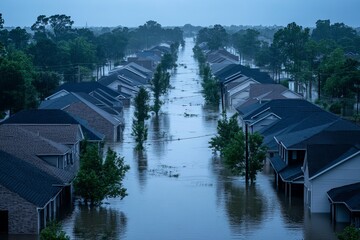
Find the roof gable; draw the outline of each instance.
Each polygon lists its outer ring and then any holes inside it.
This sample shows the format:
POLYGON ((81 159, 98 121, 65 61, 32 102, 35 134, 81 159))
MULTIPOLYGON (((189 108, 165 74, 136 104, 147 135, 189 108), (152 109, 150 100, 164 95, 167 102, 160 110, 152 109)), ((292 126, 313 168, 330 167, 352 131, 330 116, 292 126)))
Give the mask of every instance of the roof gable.
POLYGON ((12 155, 0 150, 0 184, 7 188, 9 190, 17 194, 24 199, 32 203, 38 207, 44 207, 47 202, 55 196, 61 189, 61 187, 55 187, 56 185, 60 185, 63 183, 61 181, 43 171, 24 161, 12 155))

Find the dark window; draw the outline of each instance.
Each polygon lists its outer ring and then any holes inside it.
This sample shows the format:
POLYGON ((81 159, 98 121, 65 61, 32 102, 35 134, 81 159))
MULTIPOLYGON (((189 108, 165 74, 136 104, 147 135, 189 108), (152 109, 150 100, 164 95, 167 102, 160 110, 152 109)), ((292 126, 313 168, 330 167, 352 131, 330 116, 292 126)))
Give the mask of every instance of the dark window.
POLYGON ((7 234, 8 232, 8 211, 0 211, 0 233, 4 233, 7 234))

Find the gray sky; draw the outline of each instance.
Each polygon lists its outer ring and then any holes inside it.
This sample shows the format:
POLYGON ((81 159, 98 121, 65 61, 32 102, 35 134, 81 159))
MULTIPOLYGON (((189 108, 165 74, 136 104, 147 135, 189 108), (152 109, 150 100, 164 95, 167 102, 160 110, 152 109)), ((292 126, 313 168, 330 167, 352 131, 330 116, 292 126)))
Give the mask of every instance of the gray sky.
POLYGON ((330 19, 332 23, 341 22, 354 27, 360 26, 360 0, 0 0, 0 11, 3 15, 5 26, 31 26, 36 20, 37 16, 42 15, 50 16, 56 14, 67 14, 75 21, 74 26, 82 27, 87 26, 120 26, 136 27, 143 24, 149 20, 155 20, 163 26, 181 26, 187 23, 194 25, 207 26, 216 24, 227 25, 262 25, 266 26, 279 25, 286 25, 291 22, 304 26, 314 26, 317 19, 330 19))

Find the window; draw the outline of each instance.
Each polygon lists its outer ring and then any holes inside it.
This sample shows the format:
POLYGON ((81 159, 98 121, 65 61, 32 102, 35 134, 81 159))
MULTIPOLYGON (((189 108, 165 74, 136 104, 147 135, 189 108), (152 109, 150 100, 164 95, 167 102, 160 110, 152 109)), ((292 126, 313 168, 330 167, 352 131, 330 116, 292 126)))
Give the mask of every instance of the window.
POLYGON ((292 151, 292 158, 293 160, 297 160, 297 151, 292 151))

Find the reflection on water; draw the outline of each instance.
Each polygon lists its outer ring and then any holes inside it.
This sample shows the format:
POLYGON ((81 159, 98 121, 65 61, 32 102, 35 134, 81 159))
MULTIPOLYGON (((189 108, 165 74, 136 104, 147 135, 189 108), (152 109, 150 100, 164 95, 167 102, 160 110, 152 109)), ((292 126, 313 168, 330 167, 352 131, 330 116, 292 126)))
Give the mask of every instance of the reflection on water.
POLYGON ((197 65, 192 56, 193 41, 187 38, 185 49, 179 52, 179 68, 172 74, 171 81, 172 88, 158 117, 153 116, 147 121, 149 130, 146 148, 143 152, 134 152, 134 144, 131 132, 132 107, 125 109, 124 116, 128 123, 125 127, 124 142, 109 145, 120 154, 131 168, 123 182, 129 195, 122 200, 116 199, 107 199, 103 208, 92 209, 77 207, 69 217, 63 221, 64 230, 74 239, 221 239, 336 239, 330 223, 329 219, 305 215, 301 198, 294 197, 290 203, 288 198, 275 190, 272 170, 269 165, 265 165, 264 171, 258 175, 256 183, 247 187, 242 177, 234 177, 223 167, 220 158, 212 155, 208 142, 215 132, 221 109, 205 106, 201 93, 200 79, 197 73, 197 65))
POLYGON ((134 150, 133 154, 133 158, 136 162, 137 161, 138 166, 137 167, 139 184, 141 188, 142 189, 146 188, 147 172, 148 168, 146 167, 148 166, 147 159, 147 155, 146 151, 136 151, 134 150))
POLYGON ((73 230, 74 235, 78 238, 85 239, 120 239, 125 236, 127 224, 127 218, 123 212, 114 210, 110 208, 101 207, 95 208, 90 208, 86 206, 77 206, 76 212, 75 223, 73 230))

